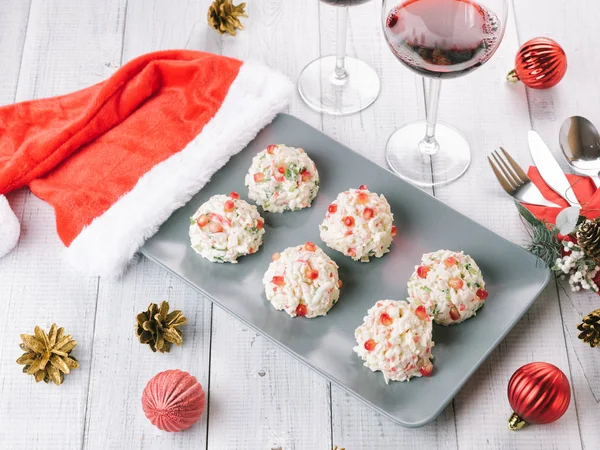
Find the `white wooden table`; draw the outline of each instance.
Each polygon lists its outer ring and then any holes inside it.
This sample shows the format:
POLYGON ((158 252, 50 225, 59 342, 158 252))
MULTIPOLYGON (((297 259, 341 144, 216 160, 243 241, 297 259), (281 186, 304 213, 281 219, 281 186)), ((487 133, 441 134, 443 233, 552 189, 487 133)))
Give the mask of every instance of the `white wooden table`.
MULTIPOLYGON (((597 295, 571 294, 552 282, 527 314, 435 422, 420 429, 406 429, 392 423, 323 379, 157 266, 143 259, 119 281, 82 277, 62 262, 52 209, 25 189, 8 196, 24 227, 18 247, 0 262, 0 449, 152 448, 269 449, 330 449, 337 445, 346 449, 475 448, 599 449, 600 445, 600 351, 578 342, 576 326, 582 315, 600 306, 597 295), (562 368, 572 382, 573 398, 567 414, 557 423, 509 432, 505 424, 510 412, 506 396, 507 381, 516 368, 535 359, 550 362, 562 368), (170 434, 158 431, 145 419, 139 401, 144 385, 155 373, 175 367, 194 373, 209 393, 208 409, 198 424, 184 433, 170 434), (46 327, 55 322, 63 326, 80 342, 74 353, 82 365, 60 386, 37 384, 17 367, 19 333, 31 333, 36 324, 46 327), (168 354, 155 354, 137 342, 133 326, 136 313, 165 298, 188 316, 184 345, 168 354)), ((430 191, 433 195, 514 242, 523 244, 528 237, 511 201, 501 190, 486 163, 486 154, 500 144, 513 153, 522 164, 529 164, 525 131, 534 127, 558 155, 557 135, 564 117, 581 113, 600 126, 600 58, 596 43, 600 38, 600 5, 595 0, 561 1, 518 0, 510 12, 507 32, 499 51, 486 66, 466 77, 443 84, 440 116, 463 131, 473 147, 473 165, 459 182, 430 191), (533 91, 503 82, 521 42, 539 35, 551 36, 563 45, 570 61, 566 78, 551 91, 533 91)), ((210 0, 1 0, 0 5, 0 104, 67 93, 103 80, 125 62, 147 51, 184 46, 196 21, 204 22, 210 0)), ((315 114, 295 95, 290 112, 383 166, 385 140, 397 126, 424 116, 421 80, 396 62, 383 40, 379 22, 380 1, 374 1, 350 11, 348 51, 373 65, 382 79, 382 92, 375 105, 358 115, 338 118, 315 114)), ((249 17, 237 37, 221 37, 206 27, 203 49, 234 57, 260 60, 295 79, 304 65, 319 55, 334 53, 335 10, 314 0, 248 0, 249 17)))

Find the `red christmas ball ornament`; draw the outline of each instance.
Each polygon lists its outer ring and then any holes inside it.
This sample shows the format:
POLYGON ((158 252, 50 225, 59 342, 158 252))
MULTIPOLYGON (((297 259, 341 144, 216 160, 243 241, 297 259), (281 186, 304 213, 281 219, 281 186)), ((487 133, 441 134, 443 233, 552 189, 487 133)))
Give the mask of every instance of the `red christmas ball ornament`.
POLYGON ((570 404, 570 384, 565 374, 558 368, 551 364, 543 362, 533 362, 520 367, 512 376, 508 384, 507 392, 510 405, 514 412, 508 422, 509 429, 515 431, 521 429, 526 423, 537 424, 544 424, 556 421, 564 414, 570 404))
POLYGON ((152 424, 164 431, 177 432, 188 429, 201 417, 206 405, 205 391, 195 377, 186 372, 179 370, 168 370, 155 375, 147 384, 142 395, 142 407, 146 416, 152 424))
POLYGON ((530 88, 539 89, 546 89, 555 86, 565 75, 567 68, 567 60, 565 52, 559 44, 552 39, 539 37, 529 40, 519 49, 515 59, 515 67, 507 76, 507 80, 511 82, 521 81, 530 88))

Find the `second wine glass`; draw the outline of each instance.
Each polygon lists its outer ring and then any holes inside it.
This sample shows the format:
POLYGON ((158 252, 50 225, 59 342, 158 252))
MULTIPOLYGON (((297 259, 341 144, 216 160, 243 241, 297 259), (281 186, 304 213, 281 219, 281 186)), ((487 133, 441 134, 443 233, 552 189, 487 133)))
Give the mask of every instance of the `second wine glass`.
POLYGON ((437 121, 438 105, 442 79, 449 79, 464 75, 478 68, 490 59, 499 46, 504 34, 508 9, 507 0, 404 0, 382 0, 382 22, 385 38, 391 50, 398 60, 413 71, 429 79, 429 91, 426 97, 426 120, 407 124, 390 135, 386 148, 386 158, 390 167, 395 173, 417 185, 428 186, 448 183, 460 177, 468 168, 471 158, 468 142, 455 128, 437 121))
POLYGON ((336 54, 322 57, 313 61, 306 66, 301 73, 298 82, 298 89, 302 98, 308 106, 317 111, 335 115, 345 115, 359 112, 373 103, 379 95, 380 87, 379 79, 375 71, 361 60, 346 56, 346 45, 348 14, 348 7, 363 4, 370 0, 320 0, 324 3, 337 7, 337 21, 336 54))

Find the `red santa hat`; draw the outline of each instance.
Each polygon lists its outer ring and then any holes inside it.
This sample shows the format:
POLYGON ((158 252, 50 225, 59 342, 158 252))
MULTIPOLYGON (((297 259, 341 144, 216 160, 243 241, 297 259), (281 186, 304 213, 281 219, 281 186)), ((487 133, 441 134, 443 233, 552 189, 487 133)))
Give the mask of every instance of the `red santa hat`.
POLYGON ((0 108, 0 239, 4 239, 5 251, 18 236, 18 223, 1 195, 24 186, 54 207, 58 234, 66 246, 66 258, 75 267, 90 275, 115 276, 123 272, 141 246, 173 212, 190 200, 231 157, 239 151, 286 106, 292 87, 288 78, 268 68, 208 53, 183 50, 173 50, 146 54, 126 64, 104 82, 65 96, 19 103, 0 108))

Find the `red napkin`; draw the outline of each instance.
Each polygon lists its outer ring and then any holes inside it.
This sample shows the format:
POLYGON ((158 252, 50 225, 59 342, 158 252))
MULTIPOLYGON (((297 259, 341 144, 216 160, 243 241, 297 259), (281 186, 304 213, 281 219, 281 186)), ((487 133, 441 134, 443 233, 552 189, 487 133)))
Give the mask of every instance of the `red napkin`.
MULTIPOLYGON (((578 200, 582 207, 581 214, 589 219, 594 219, 600 216, 600 189, 597 189, 592 180, 588 177, 566 174, 567 177, 578 200)), ((555 224, 557 215, 561 210, 570 206, 567 201, 554 192, 543 180, 538 170, 535 166, 529 166, 528 175, 532 181, 538 188, 545 198, 561 206, 561 208, 538 206, 523 204, 534 216, 540 220, 555 224)))

